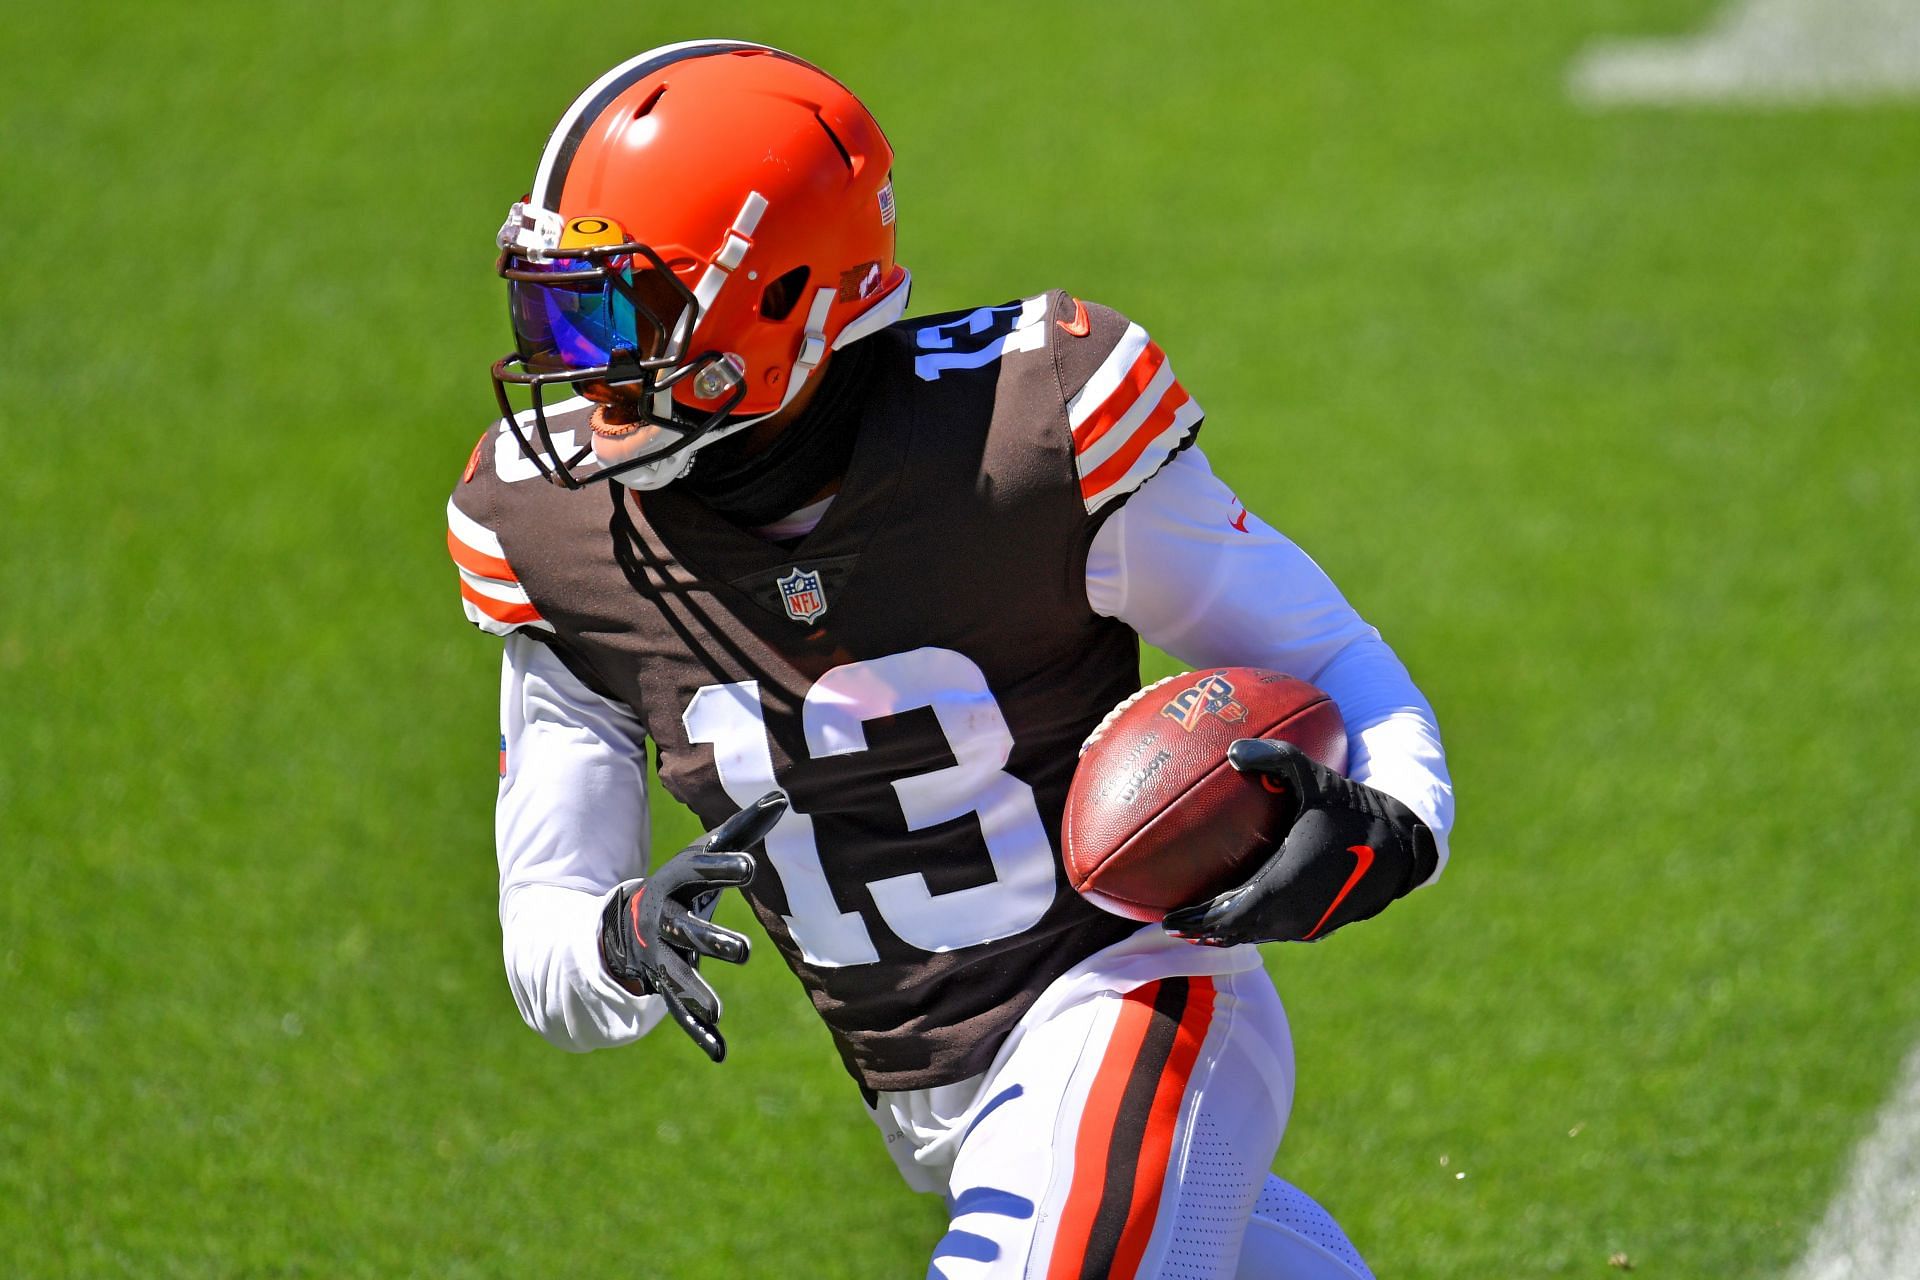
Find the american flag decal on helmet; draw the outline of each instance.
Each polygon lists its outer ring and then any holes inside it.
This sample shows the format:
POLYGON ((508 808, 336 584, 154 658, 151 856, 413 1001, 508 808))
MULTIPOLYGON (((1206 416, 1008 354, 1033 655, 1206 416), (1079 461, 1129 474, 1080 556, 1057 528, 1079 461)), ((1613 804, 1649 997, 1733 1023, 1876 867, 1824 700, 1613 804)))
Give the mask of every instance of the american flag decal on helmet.
POLYGON ((881 225, 891 225, 895 220, 896 212, 892 185, 890 177, 885 184, 879 189, 878 196, 881 225))

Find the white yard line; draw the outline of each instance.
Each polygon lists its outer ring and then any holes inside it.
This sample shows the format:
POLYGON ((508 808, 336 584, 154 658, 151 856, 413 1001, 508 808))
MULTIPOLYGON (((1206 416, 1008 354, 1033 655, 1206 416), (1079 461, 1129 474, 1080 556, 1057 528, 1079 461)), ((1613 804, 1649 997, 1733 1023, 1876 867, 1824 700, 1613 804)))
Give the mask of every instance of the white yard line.
POLYGON ((1720 102, 1779 105, 1920 96, 1920 0, 1728 0, 1703 33, 1675 38, 1610 39, 1594 42, 1574 61, 1568 85, 1575 99, 1592 104, 1672 104, 1720 102))
POLYGON ((1844 1186, 1813 1233, 1806 1253, 1790 1274, 1790 1280, 1909 1280, 1920 1273, 1920 1049, 1918 1045, 1904 1063, 1895 1094, 1882 1109, 1872 1132, 1857 1149, 1844 1186))
MULTIPOLYGON (((1589 46, 1570 68, 1569 87, 1574 98, 1592 105, 1726 103, 1766 106, 1920 96, 1920 0, 1729 0, 1704 32, 1680 38, 1605 40, 1589 46)), ((1913 1280, 1920 1275, 1920 1045, 1904 1062, 1895 1092, 1878 1115, 1874 1129, 1855 1151, 1844 1185, 1813 1233, 1789 1280, 1913 1280)))

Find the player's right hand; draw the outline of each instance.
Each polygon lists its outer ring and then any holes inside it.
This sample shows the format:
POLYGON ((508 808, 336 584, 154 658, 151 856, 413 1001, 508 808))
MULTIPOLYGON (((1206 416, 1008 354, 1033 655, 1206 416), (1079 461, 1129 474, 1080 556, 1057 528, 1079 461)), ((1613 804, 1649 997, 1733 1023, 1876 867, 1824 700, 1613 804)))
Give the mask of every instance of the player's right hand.
POLYGON ((745 936, 710 922, 712 913, 723 888, 748 884, 756 873, 752 850, 761 844, 789 806, 784 794, 769 792, 672 857, 649 876, 622 883, 609 901, 601 921, 600 950, 609 975, 633 993, 661 995, 675 1021, 716 1064, 725 1057, 726 1045, 718 1030, 720 999, 696 970, 701 955, 736 964, 747 961, 751 945, 745 936))
POLYGON ((1430 877, 1438 861, 1433 832, 1402 801, 1321 765, 1291 742, 1242 738, 1229 746, 1228 761, 1235 770, 1260 777, 1269 790, 1292 800, 1296 816, 1284 840, 1247 882, 1209 901, 1168 913, 1163 925, 1175 935, 1211 945, 1316 940, 1349 923, 1371 917, 1430 877))

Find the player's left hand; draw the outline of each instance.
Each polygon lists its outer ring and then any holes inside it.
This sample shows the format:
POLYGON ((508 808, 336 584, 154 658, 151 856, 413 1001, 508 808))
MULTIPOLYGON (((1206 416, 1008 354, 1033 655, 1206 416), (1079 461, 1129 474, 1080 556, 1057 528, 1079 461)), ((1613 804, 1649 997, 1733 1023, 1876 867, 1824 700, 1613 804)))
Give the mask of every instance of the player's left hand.
POLYGON ((1294 798, 1296 817, 1280 846, 1247 882, 1209 901, 1168 913, 1162 925, 1175 936, 1210 945, 1279 941, 1314 941, 1349 923, 1370 917, 1429 878, 1438 862, 1433 832, 1400 801, 1318 764, 1292 744, 1264 739, 1242 739, 1231 744, 1227 759, 1239 772, 1258 775, 1263 784, 1294 798))
POLYGON ((608 973, 634 994, 661 996, 675 1021, 716 1064, 725 1057, 726 1045, 717 1028, 721 1005, 717 995, 696 970, 701 955, 739 965, 748 959, 751 945, 745 936, 711 922, 711 914, 724 887, 748 885, 757 869, 751 851, 762 843, 789 806, 780 792, 770 792, 673 856, 649 876, 624 882, 609 900, 601 921, 600 950, 608 973))

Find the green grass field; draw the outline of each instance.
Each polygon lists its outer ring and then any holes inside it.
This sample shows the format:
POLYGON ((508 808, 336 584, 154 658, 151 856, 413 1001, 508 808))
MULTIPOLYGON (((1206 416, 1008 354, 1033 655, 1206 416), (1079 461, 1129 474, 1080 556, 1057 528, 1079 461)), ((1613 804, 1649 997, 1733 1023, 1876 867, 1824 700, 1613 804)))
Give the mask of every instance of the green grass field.
MULTIPOLYGON (((1207 449, 1244 498, 1309 548, 1404 654, 1441 712, 1462 805, 1443 885, 1320 947, 1271 953, 1299 1046, 1300 1094, 1279 1168, 1330 1204, 1382 1277, 1606 1276, 1617 1252, 1646 1277, 1776 1277, 1797 1258, 1920 1027, 1913 714, 1920 705, 1920 221, 1920 109, 1586 111, 1567 102, 1564 69, 1590 37, 1697 30, 1713 0, 1232 4, 731 6, 714 18, 548 4, 137 5, 82 2, 10 12, 0 44, 0 146, 11 231, 0 293, 0 1276, 918 1277, 943 1215, 901 1187, 804 999, 770 951, 724 980, 734 1057, 716 1070, 671 1031, 630 1051, 568 1057, 521 1027, 500 970, 491 849, 497 646, 464 623, 443 546, 443 500, 491 406, 485 366, 508 342, 490 238, 561 108, 602 69, 646 45, 711 33, 766 40, 825 63, 868 99, 895 142, 902 249, 925 312, 1066 287, 1142 319, 1209 410, 1207 449)), ((663 845, 692 831, 663 803, 663 845)))

